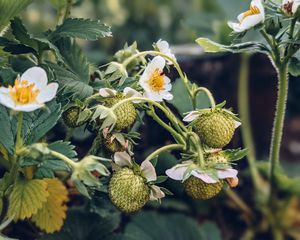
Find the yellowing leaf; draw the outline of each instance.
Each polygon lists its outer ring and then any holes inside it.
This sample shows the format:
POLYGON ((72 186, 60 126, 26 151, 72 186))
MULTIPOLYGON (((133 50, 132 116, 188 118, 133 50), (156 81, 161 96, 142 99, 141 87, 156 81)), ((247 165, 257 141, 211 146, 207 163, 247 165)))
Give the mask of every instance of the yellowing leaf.
POLYGON ((65 203, 68 199, 68 192, 66 188, 61 181, 56 178, 51 179, 44 179, 44 181, 48 183, 48 188, 47 190, 49 194, 47 200, 34 216, 33 214, 32 220, 37 226, 43 230, 48 233, 52 233, 59 230, 62 226, 66 217, 66 213, 67 207, 65 203))
POLYGON ((32 180, 18 180, 15 184, 13 188, 12 192, 9 197, 9 202, 8 217, 13 218, 15 221, 19 219, 22 220, 30 217, 38 211, 43 205, 46 201, 49 195, 47 191, 47 182, 41 180, 36 179, 32 180))

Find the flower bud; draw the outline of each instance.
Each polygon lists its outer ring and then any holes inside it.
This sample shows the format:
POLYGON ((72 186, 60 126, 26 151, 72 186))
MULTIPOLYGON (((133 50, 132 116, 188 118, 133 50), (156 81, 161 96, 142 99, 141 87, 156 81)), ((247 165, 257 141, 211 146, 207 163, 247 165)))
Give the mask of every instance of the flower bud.
POLYGON ((269 19, 269 20, 265 22, 265 28, 267 33, 273 36, 276 36, 282 27, 282 25, 278 18, 274 19, 269 19))

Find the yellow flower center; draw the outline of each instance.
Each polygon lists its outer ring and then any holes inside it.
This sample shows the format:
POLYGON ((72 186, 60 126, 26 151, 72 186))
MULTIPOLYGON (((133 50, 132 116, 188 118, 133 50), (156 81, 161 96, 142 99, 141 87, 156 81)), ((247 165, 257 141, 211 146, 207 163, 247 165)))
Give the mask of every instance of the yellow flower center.
POLYGON ((151 76, 148 82, 148 83, 150 87, 153 91, 158 92, 164 89, 164 74, 158 69, 156 69, 151 76))
POLYGON ((9 94, 15 103, 20 104, 26 104, 34 102, 36 99, 36 98, 40 91, 37 89, 33 89, 35 88, 35 84, 32 83, 30 84, 29 85, 27 80, 22 80, 16 79, 15 82, 14 86, 9 86, 9 94))
POLYGON ((243 22, 243 21, 246 17, 258 14, 260 14, 260 11, 258 7, 254 6, 250 6, 250 9, 248 11, 244 12, 243 16, 242 17, 241 22, 243 22))

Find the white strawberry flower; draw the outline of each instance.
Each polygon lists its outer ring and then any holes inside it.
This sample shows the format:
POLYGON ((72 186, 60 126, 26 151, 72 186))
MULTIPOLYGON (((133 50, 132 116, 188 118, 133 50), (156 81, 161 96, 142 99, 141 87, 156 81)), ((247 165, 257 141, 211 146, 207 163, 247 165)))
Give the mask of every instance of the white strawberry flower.
POLYGON ((172 88, 171 81, 163 72, 164 66, 165 68, 166 63, 165 59, 159 56, 155 56, 152 60, 148 65, 140 78, 139 82, 142 87, 145 91, 144 96, 154 101, 158 101, 159 102, 163 101, 163 99, 167 100, 171 100, 173 99, 173 95, 169 92, 172 88))
MULTIPOLYGON (((137 97, 142 97, 142 94, 132 88, 129 87, 125 87, 123 91, 123 93, 126 98, 137 97)), ((100 91, 99 92, 100 96, 104 97, 104 98, 108 97, 112 97, 116 96, 118 92, 116 90, 109 88, 102 88, 98 90, 100 91)), ((135 102, 140 102, 138 101, 132 101, 135 102)))
POLYGON ((40 108, 44 106, 44 103, 51 101, 56 95, 58 87, 58 83, 52 83, 48 84, 48 79, 45 70, 39 67, 30 68, 19 77, 15 81, 14 86, 9 86, 8 88, 0 87, 0 103, 3 105, 16 111, 27 112, 31 112, 40 108))
POLYGON ((282 3, 282 7, 283 11, 289 15, 293 15, 296 14, 297 11, 299 6, 300 6, 300 0, 283 0, 282 3))
MULTIPOLYGON (((146 160, 142 162, 140 168, 142 178, 143 176, 146 180, 148 184, 157 180, 157 176, 155 168, 149 160, 146 160)), ((133 166, 133 162, 131 156, 126 152, 116 152, 114 155, 114 162, 117 166, 118 167, 127 167, 132 168, 133 166)), ((150 186, 150 200, 158 200, 164 197, 165 197, 165 193, 157 186, 152 184, 150 186)))
MULTIPOLYGON (((199 111, 191 111, 185 114, 187 115, 183 118, 183 121, 188 122, 192 122, 198 118, 200 116, 201 116, 202 113, 199 111)), ((241 122, 234 120, 235 126, 235 128, 238 128, 241 124, 241 122)), ((222 111, 226 111, 225 109, 222 111)), ((203 108, 202 111, 204 110, 203 108)))
POLYGON ((218 179, 215 178, 209 175, 209 174, 202 170, 196 165, 191 161, 186 161, 181 164, 178 164, 167 170, 166 171, 166 175, 170 177, 171 179, 181 181, 186 179, 186 175, 189 173, 193 176, 200 179, 205 182, 211 184, 217 183, 218 181, 222 179, 233 178, 237 178, 238 171, 234 169, 229 167, 226 169, 216 169, 216 174, 218 178, 218 179))
POLYGON ((249 10, 242 13, 237 17, 238 21, 238 23, 234 22, 228 22, 229 27, 233 29, 236 32, 242 32, 247 30, 259 24, 260 23, 264 22, 265 18, 265 14, 264 7, 262 1, 263 0, 252 0, 251 3, 250 8, 249 10))
MULTIPOLYGON (((163 53, 164 54, 172 59, 176 61, 176 57, 175 56, 171 51, 169 44, 167 41, 163 40, 161 40, 161 39, 157 41, 155 45, 159 52, 163 53)), ((171 62, 173 61, 168 60, 167 63, 170 65, 174 64, 171 62)))

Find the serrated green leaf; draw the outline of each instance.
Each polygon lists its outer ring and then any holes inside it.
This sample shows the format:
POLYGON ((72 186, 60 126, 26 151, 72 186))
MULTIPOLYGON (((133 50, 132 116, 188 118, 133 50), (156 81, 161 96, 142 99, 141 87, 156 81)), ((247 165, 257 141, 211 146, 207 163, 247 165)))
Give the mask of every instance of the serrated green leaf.
POLYGON ((19 219, 23 220, 30 217, 38 211, 46 201, 49 194, 47 191, 47 183, 42 180, 35 179, 31 180, 19 180, 14 184, 12 192, 9 197, 9 207, 7 215, 15 220, 19 220, 19 219))
POLYGON ((35 37, 29 33, 23 24, 20 18, 14 18, 11 22, 11 24, 12 32, 17 40, 22 44, 29 48, 34 49, 33 53, 36 55, 40 54, 41 51, 50 50, 54 52, 56 57, 57 57, 58 61, 62 62, 63 61, 60 53, 56 46, 52 44, 49 40, 45 38, 35 37))
POLYGON ((0 69, 0 81, 1 85, 7 86, 12 85, 13 85, 15 80, 17 77, 17 73, 10 68, 6 68, 2 67, 0 69))
POLYGON ((133 217, 132 221, 126 226, 124 235, 118 239, 125 240, 162 240, 160 239, 169 240, 186 240, 184 239, 193 240, 208 240, 212 239, 217 240, 221 240, 220 232, 217 227, 213 224, 207 227, 205 224, 204 228, 191 218, 185 216, 181 214, 159 214, 155 212, 141 212, 133 217), (216 238, 210 238, 210 236, 214 237, 216 238))
POLYGON ((96 40, 99 38, 108 37, 112 36, 111 35, 110 27, 104 24, 99 21, 87 19, 73 18, 69 18, 65 20, 63 24, 59 26, 49 35, 49 39, 55 39, 64 37, 79 38, 89 40, 96 40))
POLYGON ((52 150, 60 153, 64 155, 73 160, 77 160, 77 154, 75 150, 75 146, 70 143, 70 142, 57 141, 48 145, 48 148, 52 150))
POLYGON ((34 49, 23 44, 19 44, 18 42, 7 39, 3 37, 0 37, 0 46, 3 46, 3 51, 13 54, 23 54, 32 53, 36 53, 34 49))
POLYGON ((33 143, 37 141, 42 137, 50 130, 52 129, 59 119, 62 111, 61 110, 61 105, 55 102, 56 101, 52 101, 46 105, 46 109, 39 109, 33 112, 25 114, 24 116, 23 123, 23 129, 22 133, 24 142, 28 144, 33 143))
POLYGON ((229 150, 224 150, 223 153, 225 154, 229 161, 236 161, 241 159, 245 157, 248 153, 248 149, 227 149, 229 150))
POLYGON ((195 41, 204 49, 205 52, 217 53, 215 52, 230 52, 234 53, 247 52, 256 52, 269 53, 269 49, 262 43, 258 42, 248 42, 237 44, 228 45, 223 45, 215 42, 207 38, 199 38, 195 41))
POLYGON ((0 9, 2 10, 0 16, 0 33, 3 29, 3 28, 7 26, 9 22, 9 20, 18 14, 19 14, 19 12, 29 5, 33 0, 20 0, 16 1, 8 0, 1 0, 0 3, 0 9))
POLYGON ((14 133, 13 128, 17 127, 16 126, 11 120, 8 109, 6 108, 2 105, 0 105, 0 129, 1 127, 0 136, 0 142, 6 149, 10 154, 12 154, 14 150, 14 144, 15 144, 14 140, 15 136, 14 133))
POLYGON ((291 59, 289 63, 289 73, 294 76, 296 77, 300 76, 300 60, 298 58, 294 57, 292 58, 291 59))
POLYGON ((52 69, 55 76, 58 82, 63 95, 66 95, 71 96, 72 99, 77 99, 82 100, 92 95, 93 93, 93 88, 86 83, 82 81, 82 79, 74 73, 58 65, 51 63, 47 63, 48 66, 52 69))
POLYGON ((81 80, 82 82, 87 83, 88 83, 90 78, 89 73, 89 67, 90 67, 86 57, 81 49, 76 43, 75 41, 71 41, 71 39, 67 38, 64 38, 60 39, 54 43, 56 45, 60 52, 62 56, 65 65, 66 64, 68 68, 68 69, 78 76, 81 80))

